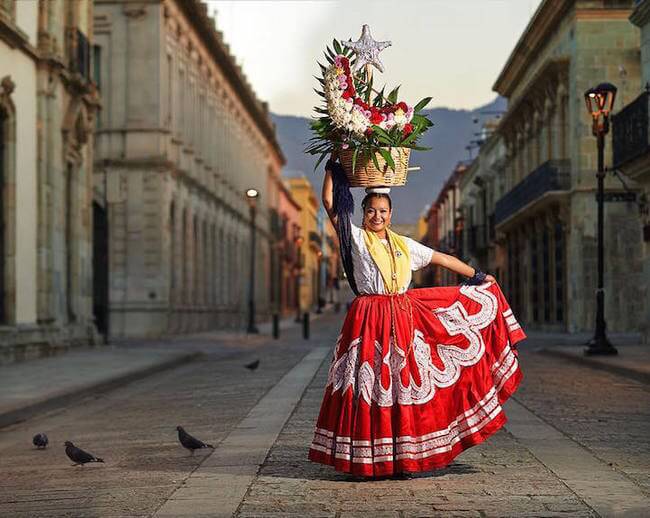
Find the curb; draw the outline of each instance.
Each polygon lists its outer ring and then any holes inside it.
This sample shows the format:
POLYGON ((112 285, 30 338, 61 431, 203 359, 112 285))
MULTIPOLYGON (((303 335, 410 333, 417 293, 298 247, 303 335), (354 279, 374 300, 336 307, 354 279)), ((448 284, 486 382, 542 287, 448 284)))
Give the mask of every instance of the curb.
POLYGON ((562 350, 543 348, 538 350, 539 353, 549 356, 559 357, 568 360, 581 366, 604 371, 619 375, 646 384, 650 384, 650 373, 624 366, 603 362, 588 356, 576 355, 562 350))
POLYGON ((87 396, 104 393, 129 383, 179 366, 193 361, 202 355, 198 352, 180 355, 136 371, 123 374, 111 379, 89 384, 49 398, 0 414, 0 429, 15 424, 28 420, 38 414, 56 409, 87 396))

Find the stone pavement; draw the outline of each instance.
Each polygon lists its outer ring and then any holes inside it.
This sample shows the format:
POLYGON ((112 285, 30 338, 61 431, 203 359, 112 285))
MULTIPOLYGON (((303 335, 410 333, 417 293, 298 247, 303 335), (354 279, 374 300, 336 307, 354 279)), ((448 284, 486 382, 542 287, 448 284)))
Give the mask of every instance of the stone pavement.
POLYGON ((85 395, 98 393, 163 370, 177 366, 193 359, 197 353, 151 347, 138 349, 115 348, 110 346, 72 351, 59 356, 37 359, 0 366, 0 427, 26 419, 70 402, 74 399, 85 395))
POLYGON ((208 339, 194 339, 188 348, 192 351, 200 350, 202 355, 194 361, 98 395, 89 395, 64 407, 0 429, 0 516, 39 518, 46 517, 151 516, 169 500, 206 458, 209 452, 198 453, 192 457, 178 444, 175 427, 180 424, 193 434, 217 446, 240 424, 255 405, 316 347, 326 344, 330 349, 336 337, 341 316, 326 314, 312 328, 312 341, 303 341, 298 327, 289 328, 278 341, 262 336, 249 339, 244 337, 235 344, 208 339), (104 458, 106 463, 74 468, 64 454, 64 440, 71 440, 78 446, 104 458), (46 432, 50 440, 50 448, 38 452, 31 444, 31 437, 38 432, 46 432), (254 359, 260 359, 260 367, 252 373, 242 366, 254 359))
POLYGON ((645 516, 650 504, 650 495, 647 484, 650 462, 650 410, 647 404, 647 387, 609 374, 594 375, 594 371, 537 354, 523 345, 522 360, 526 377, 515 403, 518 407, 516 428, 513 421, 484 444, 466 451, 448 468, 406 480, 356 481, 327 467, 309 463, 305 460, 327 373, 324 364, 279 438, 237 513, 237 517, 286 516, 378 517, 443 516, 645 516), (569 456, 559 461, 530 447, 540 420, 549 436, 558 441, 552 432, 564 439, 555 450, 569 456), (622 495, 613 494, 611 485, 608 496, 613 501, 604 504, 597 499, 603 488, 597 484, 599 476, 618 482, 626 491, 622 495), (569 482, 565 478, 571 466, 592 468, 592 472, 572 473, 569 482), (521 426, 532 425, 531 434, 522 433, 521 426), (633 495, 633 505, 628 507, 630 491, 633 495), (632 422, 628 429, 622 424, 632 422), (591 506, 596 501, 598 510, 591 506))
POLYGON ((273 516, 369 516, 645 516, 650 503, 650 413, 647 384, 539 352, 533 341, 520 347, 525 380, 506 410, 512 421, 485 443, 464 453, 448 468, 406 480, 359 481, 306 460, 333 346, 343 315, 326 315, 312 326, 312 341, 303 341, 297 328, 287 330, 279 342, 263 337, 226 343, 189 337, 186 348, 203 354, 198 360, 70 406, 0 430, 0 516, 24 517, 195 516, 273 516), (65 457, 61 443, 67 438, 107 460, 106 464, 74 469, 65 457), (217 447, 216 451, 190 456, 177 444, 174 427, 178 424, 217 447), (43 452, 29 446, 32 434, 41 431, 48 433, 52 446, 43 452), (244 370, 243 364, 258 357, 263 361, 256 372, 244 370))

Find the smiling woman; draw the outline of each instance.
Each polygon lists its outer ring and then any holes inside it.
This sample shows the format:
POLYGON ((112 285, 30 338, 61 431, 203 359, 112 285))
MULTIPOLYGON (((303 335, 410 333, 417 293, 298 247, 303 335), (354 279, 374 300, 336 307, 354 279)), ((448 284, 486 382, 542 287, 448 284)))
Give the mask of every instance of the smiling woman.
POLYGON ((350 223, 351 203, 346 176, 340 164, 331 159, 327 164, 323 187, 323 204, 339 235, 344 268, 356 297, 350 307, 335 349, 309 455, 310 460, 334 466, 337 470, 363 476, 374 477, 426 471, 445 466, 464 450, 485 440, 502 427, 506 420, 501 404, 517 389, 522 377, 513 345, 526 337, 494 279, 450 256, 439 252, 389 230, 394 207, 387 193, 370 191, 363 201, 363 229, 350 223), (441 266, 471 278, 464 287, 409 289, 412 272, 430 264, 441 266))

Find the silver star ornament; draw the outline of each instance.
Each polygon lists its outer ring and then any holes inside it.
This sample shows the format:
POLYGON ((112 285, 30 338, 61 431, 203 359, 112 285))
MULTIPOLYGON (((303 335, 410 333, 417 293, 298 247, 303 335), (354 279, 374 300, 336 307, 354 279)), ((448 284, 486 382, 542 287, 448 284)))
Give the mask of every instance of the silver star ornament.
POLYGON ((354 72, 358 72, 362 67, 369 64, 375 66, 380 72, 384 71, 383 65, 379 57, 379 52, 392 45, 390 41, 379 42, 372 39, 369 26, 364 23, 360 39, 355 42, 350 41, 346 42, 342 42, 344 46, 353 50, 357 56, 354 72))

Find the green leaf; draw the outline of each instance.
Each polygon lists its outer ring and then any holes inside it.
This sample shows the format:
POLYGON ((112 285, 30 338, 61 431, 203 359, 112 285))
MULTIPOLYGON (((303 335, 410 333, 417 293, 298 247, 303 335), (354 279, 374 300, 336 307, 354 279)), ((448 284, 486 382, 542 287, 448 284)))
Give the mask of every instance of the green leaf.
POLYGON ((378 126, 374 125, 373 127, 372 125, 373 132, 380 136, 381 136, 388 140, 392 140, 390 136, 385 130, 378 126))
POLYGON ((314 89, 315 92, 320 96, 324 98, 325 98, 325 94, 322 92, 318 90, 314 89))
POLYGON ((322 153, 320 157, 316 163, 315 168, 314 166, 314 171, 316 171, 318 167, 324 159, 329 153, 329 151, 326 151, 322 153))
POLYGON ((327 69, 327 67, 326 67, 319 62, 317 62, 323 75, 326 73, 327 69))
POLYGON ((365 101, 366 103, 370 103, 370 98, 372 91, 373 82, 373 78, 371 78, 369 83, 367 85, 365 92, 365 101))
POLYGON ((420 135, 415 132, 413 132, 404 139, 400 144, 402 146, 406 146, 411 143, 419 137, 419 136, 420 135))
POLYGON ((380 166, 376 157, 376 154, 369 151, 369 153, 376 168, 376 169, 381 171, 380 166))
POLYGON ((373 105, 376 106, 381 106, 382 100, 383 102, 384 97, 385 85, 379 93, 378 93, 373 102, 373 105))
POLYGON ((356 167, 357 157, 358 157, 359 149, 358 147, 355 147, 352 157, 352 171, 354 172, 356 167))
POLYGON ((387 98, 387 99, 391 104, 395 104, 397 101, 400 85, 393 89, 389 94, 387 98))
POLYGON ((433 149, 429 147, 412 146, 411 149, 417 151, 427 151, 433 149))
POLYGON ((337 40, 335 38, 333 41, 333 46, 335 51, 338 55, 342 54, 342 50, 341 46, 337 40))
POLYGON ((432 97, 425 97, 415 105, 414 110, 415 113, 419 112, 419 111, 427 105, 432 99, 432 97))
POLYGON ((378 148, 379 152, 390 168, 394 171, 395 171, 395 164, 393 159, 390 153, 387 149, 383 148, 379 147, 381 148, 378 148))
POLYGON ((328 63, 331 65, 334 63, 333 57, 332 59, 325 51, 324 54, 328 63))

